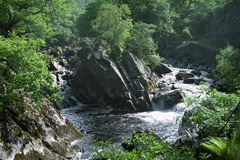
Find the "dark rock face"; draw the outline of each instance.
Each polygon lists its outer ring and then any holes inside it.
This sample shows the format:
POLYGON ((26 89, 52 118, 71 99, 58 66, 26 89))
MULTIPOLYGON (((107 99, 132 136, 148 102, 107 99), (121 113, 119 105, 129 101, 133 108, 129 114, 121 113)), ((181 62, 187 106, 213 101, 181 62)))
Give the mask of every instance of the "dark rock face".
POLYGON ((75 72, 75 65, 78 61, 78 57, 77 54, 81 48, 72 48, 69 46, 62 47, 56 46, 58 47, 51 47, 47 50, 43 51, 43 52, 47 52, 49 56, 50 55, 54 56, 54 61, 51 62, 49 68, 53 73, 55 77, 55 84, 60 84, 63 88, 62 92, 57 93, 65 98, 60 102, 57 102, 57 107, 60 109, 67 108, 72 106, 76 106, 79 102, 74 91, 71 86, 73 83, 74 76, 75 72))
POLYGON ((122 63, 116 64, 109 58, 104 49, 100 47, 95 49, 91 42, 85 42, 79 56, 80 61, 76 65, 76 77, 75 82, 76 86, 75 89, 79 97, 82 97, 86 103, 96 103, 101 104, 107 106, 111 106, 111 108, 123 111, 130 111, 151 110, 152 108, 148 92, 155 87, 155 84, 158 77, 156 75, 152 74, 150 69, 144 65, 142 61, 137 58, 137 57, 130 53, 122 53, 122 63))
POLYGON ((157 73, 158 76, 162 76, 162 74, 166 74, 172 72, 172 70, 166 65, 168 64, 160 63, 154 68, 154 72, 157 73))
POLYGON ((71 142, 81 138, 82 136, 69 122, 69 121, 62 117, 59 112, 54 109, 54 108, 47 105, 47 100, 43 99, 46 103, 40 106, 38 106, 40 110, 36 110, 35 106, 27 104, 27 101, 22 104, 18 104, 18 106, 10 106, 3 112, 1 112, 0 121, 0 159, 14 159, 18 160, 41 159, 47 159, 51 160, 60 159, 70 158, 69 156, 79 149, 78 147, 71 144, 71 142))

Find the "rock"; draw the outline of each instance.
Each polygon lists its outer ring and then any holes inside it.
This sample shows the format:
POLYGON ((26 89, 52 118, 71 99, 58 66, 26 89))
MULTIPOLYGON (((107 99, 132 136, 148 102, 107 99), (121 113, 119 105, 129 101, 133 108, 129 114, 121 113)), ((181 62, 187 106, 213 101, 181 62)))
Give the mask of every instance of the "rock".
POLYGON ((50 47, 49 50, 50 55, 53 55, 55 57, 61 57, 59 56, 63 55, 63 51, 61 47, 57 46, 58 47, 50 47))
POLYGON ((182 80, 187 78, 191 78, 195 76, 191 73, 189 73, 182 71, 181 71, 177 73, 176 78, 178 80, 182 80))
POLYGON ((184 116, 183 116, 181 124, 180 123, 178 131, 180 136, 180 137, 176 142, 176 143, 179 147, 179 145, 187 146, 195 148, 198 146, 197 143, 198 142, 203 138, 205 138, 206 137, 202 137, 202 133, 197 125, 189 119, 193 116, 193 110, 189 110, 191 111, 185 111, 184 116))
POLYGON ((201 75, 201 71, 196 69, 194 70, 193 70, 189 73, 195 74, 193 75, 200 76, 201 75))
POLYGON ((150 69, 140 60, 134 55, 130 53, 122 53, 122 63, 116 64, 110 59, 106 53, 105 49, 100 46, 97 50, 90 49, 92 45, 89 41, 89 44, 85 43, 85 45, 91 45, 89 46, 84 46, 79 57, 80 61, 76 65, 75 90, 79 97, 83 98, 85 103, 96 103, 107 106, 111 106, 113 110, 131 111, 135 111, 152 110, 152 107, 149 96, 150 91, 156 87, 156 82, 158 77, 152 73, 150 69))
POLYGON ((160 63, 154 68, 154 72, 157 73, 158 76, 162 76, 162 74, 166 74, 172 72, 172 70, 166 65, 168 64, 160 63))
POLYGON ((159 109, 164 109, 162 110, 170 109, 176 104, 181 102, 181 101, 183 97, 181 91, 178 89, 174 90, 173 90, 165 92, 160 92, 154 96, 152 100, 159 109))
POLYGON ((207 82, 205 79, 201 78, 195 80, 195 84, 199 85, 201 81, 202 82, 207 82))
POLYGON ((38 106, 39 109, 37 111, 36 106, 29 104, 29 100, 25 100, 25 102, 17 106, 8 106, 5 111, 0 113, 0 159, 14 159, 18 160, 39 159, 47 159, 51 160, 58 159, 64 159, 80 149, 76 146, 70 144, 74 141, 79 140, 82 136, 82 134, 70 124, 68 120, 61 116, 59 112, 53 107, 47 105, 49 100, 43 99, 43 104, 38 106))
POLYGON ((183 83, 187 84, 191 84, 195 82, 195 78, 187 78, 183 80, 183 83))
POLYGON ((60 59, 62 60, 58 63, 64 67, 65 67, 69 64, 68 63, 66 59, 60 59))
POLYGON ((214 81, 211 87, 215 88, 219 91, 224 92, 229 92, 230 91, 230 87, 225 83, 225 79, 217 79, 219 80, 214 80, 214 81))

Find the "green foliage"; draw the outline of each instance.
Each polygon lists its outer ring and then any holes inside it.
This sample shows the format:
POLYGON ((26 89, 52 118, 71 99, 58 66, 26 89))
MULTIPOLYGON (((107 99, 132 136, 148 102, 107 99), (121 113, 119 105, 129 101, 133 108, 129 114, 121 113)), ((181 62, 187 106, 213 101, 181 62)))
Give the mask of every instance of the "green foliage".
POLYGON ((232 139, 225 137, 210 138, 208 142, 202 143, 201 142, 201 146, 205 147, 207 149, 212 153, 218 157, 215 157, 219 160, 239 160, 240 158, 240 145, 238 137, 237 139, 237 134, 238 133, 234 132, 232 138, 232 139))
POLYGON ((160 61, 164 60, 165 59, 161 57, 157 54, 153 54, 149 55, 148 59, 149 60, 144 62, 149 66, 150 66, 151 69, 153 69, 158 65, 160 61))
POLYGON ((144 23, 156 25, 156 32, 155 36, 156 40, 160 37, 166 36, 166 35, 172 31, 172 24, 171 17, 171 13, 169 9, 170 5, 168 4, 166 0, 149 0, 135 1, 123 0, 123 3, 128 4, 132 12, 132 17, 134 22, 142 22, 144 23))
POLYGON ((44 0, 36 0, 32 1, 26 0, 0 0, 0 17, 1 15, 0 24, 0 34, 6 37, 8 36, 8 32, 14 32, 20 36, 24 35, 33 38, 44 38, 49 37, 55 34, 58 29, 58 25, 66 24, 70 23, 69 18, 71 9, 70 8, 70 4, 74 0, 60 0, 56 1, 44 0))
POLYGON ((162 160, 175 160, 190 159, 194 160, 192 152, 186 148, 176 149, 173 144, 159 140, 158 141, 152 132, 148 133, 144 132, 140 134, 138 133, 133 132, 134 136, 124 140, 126 144, 127 143, 131 145, 134 145, 136 147, 131 151, 122 151, 121 149, 117 149, 115 146, 110 148, 107 147, 106 143, 100 142, 101 149, 100 153, 96 147, 94 150, 91 150, 96 152, 96 157, 99 159, 118 159, 131 160, 135 159, 142 160, 153 160, 157 159, 162 160))
POLYGON ((15 105, 21 103, 25 98, 29 98, 32 104, 33 103, 41 104, 43 97, 49 98, 52 102, 58 97, 55 93, 60 90, 59 86, 53 86, 54 78, 48 70, 49 63, 52 58, 44 54, 40 53, 36 53, 40 46, 44 44, 43 40, 38 39, 34 40, 30 39, 16 37, 14 34, 11 38, 4 38, 0 35, 0 99, 0 107, 6 107, 9 105, 15 105))
POLYGON ((81 13, 77 20, 76 25, 76 27, 78 31, 78 35, 82 38, 87 38, 85 37, 91 38, 95 38, 97 36, 95 32, 93 30, 91 24, 91 22, 97 18, 98 13, 100 6, 107 3, 107 1, 105 0, 96 0, 92 2, 87 4, 85 8, 85 11, 81 13))
MULTIPOLYGON (((105 46, 110 51, 117 47, 123 48, 127 47, 133 52, 137 54, 142 58, 149 57, 147 61, 151 61, 149 55, 154 55, 157 48, 157 46, 153 41, 159 39, 159 37, 163 37, 172 31, 172 25, 171 16, 168 3, 164 0, 150 0, 144 1, 121 0, 117 1, 107 0, 97 0, 87 4, 84 14, 83 13, 79 16, 76 27, 78 30, 81 38, 88 37, 94 39, 102 40, 101 44, 105 46), (132 30, 132 20, 133 19, 134 27, 132 30), (129 37, 127 44, 126 43, 126 39, 129 37), (131 28, 131 37, 129 32, 131 28), (141 31, 143 31, 143 36, 141 35, 141 31), (136 47, 134 43, 137 43, 136 47)), ((119 54, 115 49, 114 54, 119 54)))
POLYGON ((229 89, 234 90, 235 90, 239 88, 240 86, 240 62, 239 64, 240 56, 240 50, 237 48, 232 47, 234 46, 227 46, 227 47, 221 50, 220 49, 220 54, 216 56, 217 61, 218 63, 217 67, 220 73, 222 78, 225 78, 225 83, 232 88, 229 89))
MULTIPOLYGON (((240 100, 240 98, 237 96, 233 94, 219 93, 215 90, 206 89, 203 91, 208 93, 208 96, 201 96, 201 95, 194 97, 189 97, 185 99, 185 101, 189 107, 193 107, 188 118, 190 122, 192 121, 199 125, 200 130, 204 132, 202 133, 206 136, 212 136, 225 135, 231 132, 231 128, 233 127, 229 121, 228 122, 229 118, 235 109, 240 100)), ((239 123, 240 121, 239 117, 237 113, 234 113, 231 118, 231 121, 235 121, 239 123)))
MULTIPOLYGON (((106 41, 110 48, 113 52, 114 47, 125 47, 125 43, 126 39, 130 36, 130 30, 132 27, 132 20, 128 17, 131 13, 127 5, 122 5, 118 7, 119 6, 112 4, 108 3, 100 6, 96 19, 92 21, 91 26, 92 24, 92 28, 97 34, 98 39, 102 41, 106 41)), ((115 58, 115 56, 119 57, 119 55, 114 55, 115 58)), ((117 54, 117 51, 116 53, 112 52, 113 54, 117 54)))
POLYGON ((150 55, 154 55, 157 48, 156 43, 155 45, 153 38, 152 40, 152 35, 155 31, 156 26, 151 24, 148 24, 140 22, 138 23, 136 23, 131 31, 131 35, 128 40, 127 43, 127 47, 129 50, 129 51, 133 53, 139 57, 145 60, 145 61, 149 61, 149 57, 150 55))

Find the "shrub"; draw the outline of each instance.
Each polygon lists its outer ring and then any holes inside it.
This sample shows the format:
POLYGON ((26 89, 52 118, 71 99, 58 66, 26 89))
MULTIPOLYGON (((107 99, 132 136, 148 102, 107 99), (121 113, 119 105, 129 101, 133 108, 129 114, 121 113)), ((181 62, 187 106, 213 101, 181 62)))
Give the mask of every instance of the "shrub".
POLYGON ((202 143, 201 142, 201 146, 205 147, 207 149, 216 156, 217 156, 216 158, 220 160, 239 160, 240 158, 240 145, 238 137, 236 132, 234 132, 232 138, 230 139, 226 137, 215 137, 210 138, 208 142, 202 143))
POLYGON ((216 58, 218 63, 217 67, 221 75, 221 78, 224 78, 227 85, 231 87, 230 89, 233 90, 235 90, 240 87, 240 62, 239 64, 240 57, 240 53, 239 49, 235 48, 234 47, 229 45, 225 48, 221 50, 220 51, 220 55, 217 55, 216 58))
POLYGON ((193 97, 189 97, 185 99, 185 101, 189 107, 192 107, 191 114, 191 116, 187 118, 190 122, 194 122, 199 125, 200 129, 205 135, 212 136, 226 135, 227 133, 231 132, 231 121, 240 122, 240 120, 238 116, 238 114, 233 112, 238 104, 240 100, 240 98, 234 94, 219 93, 215 90, 206 89, 201 92, 205 92, 209 95, 203 96, 201 95, 193 97))
POLYGON ((43 45, 43 41, 38 39, 38 40, 27 39, 25 38, 20 38, 12 34, 12 38, 4 38, 0 35, 0 99, 0 108, 7 107, 8 105, 12 105, 20 103, 25 98, 29 98, 33 104, 34 103, 41 104, 42 97, 45 97, 55 102, 55 98, 58 97, 55 93, 60 90, 60 86, 53 86, 54 78, 48 70, 48 66, 51 58, 45 54, 40 53, 36 53, 40 46, 43 45))
POLYGON ((134 136, 124 140, 124 142, 130 145, 134 145, 135 147, 133 150, 129 151, 122 151, 121 149, 117 149, 115 146, 113 147, 108 148, 106 144, 107 143, 100 142, 101 149, 100 153, 97 148, 91 150, 96 152, 96 157, 100 159, 118 159, 131 160, 135 159, 142 160, 147 160, 145 159, 152 160, 156 159, 165 160, 171 160, 194 159, 193 157, 193 153, 189 150, 185 148, 177 149, 175 148, 173 144, 166 142, 164 142, 156 138, 152 132, 148 133, 144 132, 140 133, 136 133, 134 130, 134 136))

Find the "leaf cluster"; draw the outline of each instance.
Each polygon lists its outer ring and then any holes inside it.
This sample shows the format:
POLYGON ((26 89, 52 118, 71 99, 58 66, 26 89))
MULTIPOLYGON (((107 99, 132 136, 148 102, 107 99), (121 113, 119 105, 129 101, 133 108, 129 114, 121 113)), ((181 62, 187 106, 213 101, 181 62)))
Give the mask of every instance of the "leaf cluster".
POLYGON ((240 88, 240 65, 239 61, 240 57, 240 51, 238 48, 234 48, 234 47, 230 45, 225 48, 220 50, 220 54, 216 56, 217 61, 218 63, 217 67, 221 75, 222 76, 220 77, 225 79, 224 83, 228 86, 230 86, 230 90, 233 91, 234 91, 240 88))
POLYGON ((56 97, 59 97, 55 93, 60 90, 60 86, 53 86, 54 78, 48 68, 49 63, 53 58, 45 54, 40 53, 36 53, 40 46, 44 44, 43 40, 39 39, 35 39, 19 38, 13 34, 11 38, 5 38, 0 35, 0 106, 1 108, 20 103, 25 99, 23 98, 29 98, 31 101, 31 103, 42 104, 42 98, 45 97, 54 102, 56 97))
POLYGON ((134 131, 133 130, 134 136, 126 139, 124 141, 130 145, 134 145, 135 147, 133 150, 129 151, 122 151, 121 149, 117 149, 115 146, 110 148, 105 144, 107 143, 100 143, 101 149, 99 152, 98 147, 92 150, 96 152, 95 156, 99 159, 121 159, 130 160, 134 159, 145 160, 176 160, 186 159, 187 160, 194 159, 193 157, 193 153, 189 150, 186 148, 176 149, 173 144, 166 142, 164 142, 156 138, 152 132, 149 133, 143 132, 139 134, 134 131))
POLYGON ((233 111, 238 104, 240 100, 240 99, 237 95, 233 94, 219 93, 215 90, 205 89, 204 92, 207 92, 207 96, 198 95, 200 96, 190 97, 186 98, 185 101, 189 107, 193 107, 188 118, 188 121, 193 122, 197 125, 198 125, 203 135, 208 136, 213 136, 226 135, 230 133, 232 128, 233 130, 232 121, 240 123, 240 119, 237 112, 233 114, 233 111), (230 121, 229 122, 229 117, 231 117, 230 121))
POLYGON ((202 146, 211 152, 216 159, 223 160, 236 160, 240 159, 240 147, 239 138, 236 131, 234 131, 231 139, 230 139, 227 137, 213 137, 209 138, 207 142, 201 143, 201 147, 202 146))

